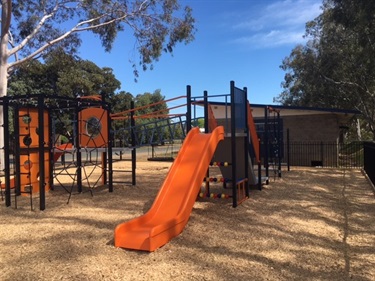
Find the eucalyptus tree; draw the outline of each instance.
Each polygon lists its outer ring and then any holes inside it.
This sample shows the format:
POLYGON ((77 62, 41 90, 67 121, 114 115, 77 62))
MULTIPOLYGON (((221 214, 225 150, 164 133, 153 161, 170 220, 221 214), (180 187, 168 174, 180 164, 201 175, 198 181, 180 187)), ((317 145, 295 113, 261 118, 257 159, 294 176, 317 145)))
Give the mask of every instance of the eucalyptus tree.
POLYGON ((324 0, 322 8, 322 14, 306 24, 306 35, 310 40, 304 45, 299 45, 293 49, 290 56, 284 59, 281 68, 286 71, 285 78, 282 85, 284 90, 275 100, 286 105, 299 105, 333 107, 337 107, 345 109, 356 109, 362 112, 362 116, 367 130, 371 132, 375 139, 375 28, 375 1, 359 0, 324 0))
POLYGON ((42 93, 46 95, 54 95, 71 97, 84 96, 96 94, 104 95, 109 98, 115 96, 115 91, 119 89, 121 84, 115 77, 111 68, 107 67, 100 68, 93 62, 79 58, 78 56, 67 54, 61 49, 48 53, 43 62, 37 60, 33 60, 18 67, 8 79, 8 95, 29 95, 42 93))
MULTIPOLYGON (((138 76, 138 68, 146 69, 152 66, 153 61, 157 59, 162 55, 163 51, 172 53, 176 45, 181 42, 189 43, 193 38, 195 29, 191 9, 187 7, 181 7, 177 0, 88 0, 70 1, 65 0, 47 1, 25 0, 1 0, 0 73, 0 97, 7 95, 7 79, 20 65, 31 60, 42 58, 52 49, 56 47, 61 47, 68 52, 75 52, 80 44, 79 32, 91 31, 100 38, 105 51, 110 51, 116 38, 121 31, 128 29, 132 32, 136 41, 135 47, 139 57, 133 59, 134 75, 138 76)), ((0 107, 0 124, 3 123, 2 107, 0 107)), ((0 168, 2 168, 3 158, 0 152, 0 168)), ((3 147, 3 138, 0 138, 0 147, 3 147)), ((4 135, 0 125, 0 136, 4 135)))

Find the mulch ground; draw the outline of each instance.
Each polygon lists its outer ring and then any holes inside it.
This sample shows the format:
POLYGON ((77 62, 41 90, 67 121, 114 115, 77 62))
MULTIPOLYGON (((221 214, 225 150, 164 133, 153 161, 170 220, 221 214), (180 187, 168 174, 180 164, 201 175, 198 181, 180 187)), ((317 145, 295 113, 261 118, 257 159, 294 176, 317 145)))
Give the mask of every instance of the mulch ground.
MULTIPOLYGON (((270 183, 262 191, 252 190, 249 199, 236 208, 232 208, 230 199, 199 199, 195 204, 189 221, 183 233, 153 253, 117 249, 113 245, 113 235, 116 225, 145 213, 150 207, 170 167, 170 162, 137 162, 137 185, 117 184, 113 193, 109 193, 106 188, 101 187, 79 194, 73 193, 68 205, 68 193, 61 187, 47 193, 46 210, 38 211, 38 197, 34 198, 34 211, 30 210, 29 197, 18 198, 17 210, 12 196, 12 207, 6 207, 3 201, 0 207, 0 280, 165 280, 375 280, 375 199, 372 187, 359 170, 324 169, 312 168, 294 168, 289 172, 283 172, 282 178, 271 178, 270 183)), ((115 179, 130 179, 130 174, 115 174, 115 179)), ((128 163, 119 163, 118 169, 128 169, 128 163)))

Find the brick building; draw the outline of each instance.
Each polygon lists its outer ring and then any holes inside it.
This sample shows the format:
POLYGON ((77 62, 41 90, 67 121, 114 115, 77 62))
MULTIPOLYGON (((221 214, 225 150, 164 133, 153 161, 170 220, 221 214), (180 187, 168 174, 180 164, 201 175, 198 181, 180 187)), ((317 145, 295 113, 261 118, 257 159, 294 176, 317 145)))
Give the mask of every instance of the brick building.
MULTIPOLYGON (((286 161, 286 154, 289 153, 289 161, 291 165, 316 166, 338 166, 340 143, 342 143, 344 134, 346 133, 349 125, 354 116, 360 114, 360 111, 349 110, 317 108, 278 106, 272 106, 275 111, 268 111, 268 118, 269 137, 274 138, 275 130, 280 130, 279 134, 282 150, 283 161, 286 161), (280 116, 278 119, 276 111, 279 112, 280 116), (287 149, 288 137, 289 136, 289 146, 287 149)), ((264 133, 265 113, 266 105, 255 104, 251 106, 254 118, 257 125, 258 133, 261 137, 264 133)))
MULTIPOLYGON (((354 116, 360 114, 360 111, 350 110, 282 106, 272 105, 273 111, 267 111, 267 121, 265 116, 268 105, 255 104, 251 104, 252 113, 256 125, 258 136, 263 144, 264 151, 265 131, 265 124, 267 123, 267 138, 271 146, 279 140, 279 149, 277 153, 281 154, 283 163, 287 161, 287 155, 289 152, 289 162, 291 165, 316 166, 338 166, 339 156, 339 144, 341 143, 350 123, 354 116), (290 146, 287 148, 288 138, 290 146), (279 118, 277 113, 279 111, 279 118)), ((230 110, 220 103, 215 103, 211 105, 217 119, 224 125, 225 116, 230 116, 230 110)), ((269 148, 269 158, 275 157, 273 153, 274 148, 269 148)))

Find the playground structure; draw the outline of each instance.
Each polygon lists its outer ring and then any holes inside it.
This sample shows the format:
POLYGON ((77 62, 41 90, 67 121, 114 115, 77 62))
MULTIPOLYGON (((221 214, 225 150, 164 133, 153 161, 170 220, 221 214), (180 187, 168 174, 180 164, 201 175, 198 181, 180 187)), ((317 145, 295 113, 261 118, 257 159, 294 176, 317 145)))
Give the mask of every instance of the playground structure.
MULTIPOLYGON (((108 185, 108 191, 113 192, 113 153, 117 150, 113 145, 118 139, 122 145, 117 151, 131 150, 132 162, 132 184, 135 184, 135 170, 136 148, 146 145, 162 143, 167 139, 173 141, 177 134, 184 142, 153 205, 148 213, 141 217, 120 225, 115 229, 115 245, 119 247, 152 251, 163 245, 182 231, 189 218, 194 203, 201 193, 206 197, 210 194, 209 188, 210 181, 204 180, 209 177, 209 163, 223 163, 219 167, 223 176, 223 186, 231 188, 231 194, 221 194, 220 198, 232 198, 232 207, 236 207, 249 197, 249 186, 257 186, 260 190, 264 180, 261 176, 260 146, 247 97, 247 88, 238 89, 232 80, 230 87, 230 94, 209 96, 206 90, 202 96, 191 96, 191 87, 187 86, 186 96, 173 99, 186 98, 186 114, 171 114, 157 111, 141 116, 135 114, 141 108, 134 108, 133 102, 130 110, 118 113, 110 114, 110 106, 103 98, 98 96, 69 99, 64 101, 42 95, 22 97, 5 97, 1 100, 4 108, 5 121, 9 123, 8 113, 10 107, 16 116, 14 125, 16 138, 14 157, 15 164, 12 172, 9 168, 11 154, 9 142, 4 148, 6 158, 5 185, 0 186, 5 189, 6 207, 11 205, 11 188, 15 190, 15 197, 26 192, 32 198, 32 192, 38 192, 40 197, 40 209, 45 210, 45 192, 54 188, 58 174, 67 173, 72 177, 72 186, 63 188, 71 195, 74 187, 79 192, 83 192, 83 182, 91 177, 85 169, 88 164, 96 166, 102 170, 100 183, 108 185), (196 124, 198 107, 204 110, 204 134, 198 128, 190 129, 196 124), (125 122, 129 125, 114 131, 111 124, 117 121, 125 122), (71 160, 64 159, 64 164, 57 173, 56 162, 59 158, 69 156, 71 160), (224 114, 217 111, 215 105, 219 99, 225 110, 224 114), (136 124, 136 120, 142 118, 155 118, 149 123, 136 124), (97 154, 101 153, 101 161, 90 161, 92 152, 97 154), (59 135, 69 136, 69 142, 62 144, 56 142, 61 139, 59 135), (253 158, 258 166, 258 176, 253 172, 253 158), (67 108, 68 121, 59 119, 67 108), (74 167, 74 174, 68 172, 68 167, 74 167), (22 152, 27 157, 19 161, 22 152), (204 183, 205 191, 200 190, 204 183), (147 236, 139 235, 146 231, 147 236), (24 124, 22 129, 20 118, 24 124), (23 172, 21 165, 27 170, 23 172)), ((5 139, 9 140, 9 126, 5 125, 5 139)), ((89 192, 93 191, 89 183, 89 192)))
POLYGON ((141 108, 135 109, 132 101, 131 109, 125 112, 110 114, 110 105, 100 96, 92 96, 73 98, 41 95, 35 95, 4 97, 0 99, 0 104, 4 109, 4 150, 5 157, 4 170, 0 172, 0 184, 1 198, 5 200, 5 205, 10 207, 13 190, 15 206, 17 207, 17 196, 22 195, 29 196, 31 208, 33 208, 33 194, 38 193, 40 201, 40 209, 45 210, 45 192, 60 186, 69 193, 69 201, 74 190, 80 193, 86 191, 92 192, 97 185, 107 185, 109 192, 113 192, 113 183, 136 184, 135 168, 136 164, 136 148, 152 144, 159 144, 166 140, 170 142, 177 139, 183 140, 185 136, 184 122, 182 114, 168 115, 155 112, 151 115, 143 116, 134 113, 141 108), (113 169, 113 162, 118 161, 124 161, 125 154, 130 153, 131 171, 113 169), (131 181, 119 181, 113 182, 113 173, 131 173, 131 181), (59 180, 60 176, 69 176, 72 184, 63 183, 59 180), (137 119, 156 117, 155 120, 136 124, 137 119), (112 128, 112 123, 121 122, 122 128, 112 128), (100 176, 93 179, 94 170, 100 170, 100 176))
MULTIPOLYGON (((201 192, 202 181, 209 176, 208 170, 210 163, 220 163, 225 180, 231 184, 233 205, 235 207, 249 197, 249 182, 261 186, 260 170, 258 179, 255 177, 249 155, 250 140, 257 141, 252 147, 259 148, 259 140, 256 136, 256 131, 251 131, 255 135, 251 138, 249 131, 256 127, 249 128, 248 124, 252 119, 247 115, 251 113, 247 99, 247 89, 238 89, 232 80, 229 95, 215 96, 215 98, 224 98, 227 111, 224 118, 217 119, 214 111, 210 106, 208 99, 208 94, 205 90, 203 97, 191 97, 191 87, 187 86, 187 121, 186 130, 189 132, 176 158, 149 211, 143 215, 130 221, 119 224, 116 228, 114 234, 115 247, 147 251, 153 251, 167 243, 182 232, 190 216, 194 203, 201 192), (205 133, 200 133, 199 128, 190 129, 192 120, 191 109, 199 104, 204 106, 205 133), (219 121, 225 124, 219 126, 219 121), (222 157, 227 158, 223 161, 222 157)), ((257 161, 260 166, 259 150, 255 151, 257 161)), ((205 194, 209 194, 207 190, 209 181, 205 180, 206 188, 205 194)))
MULTIPOLYGON (((45 193, 54 187, 57 174, 69 174, 78 191, 82 192, 83 182, 89 178, 82 160, 84 156, 88 156, 89 152, 94 149, 106 152, 111 150, 109 131, 110 125, 108 115, 109 105, 96 96, 88 98, 73 98, 42 95, 37 95, 2 97, 1 102, 4 115, 4 148, 5 162, 3 174, 5 179, 0 183, 2 194, 4 189, 6 207, 11 205, 11 190, 14 190, 15 205, 17 202, 17 195, 30 195, 31 207, 34 192, 39 194, 41 211, 45 209, 45 193), (55 165, 60 157, 67 159, 69 155, 70 160, 65 162, 63 166, 58 167, 55 165), (61 145, 62 137, 66 139, 66 143, 61 145), (73 174, 68 170, 75 166, 73 174)), ((64 187, 67 191, 71 192, 71 188, 64 187)), ((111 166, 112 161, 107 161, 111 166)), ((108 188, 112 188, 111 183, 108 188)))
POLYGON ((270 165, 273 169, 274 177, 281 177, 281 161, 283 152, 282 149, 282 139, 280 127, 281 120, 280 117, 280 110, 274 108, 268 105, 265 109, 264 118, 265 122, 264 129, 264 159, 266 159, 264 165, 266 173, 267 183, 268 185, 269 177, 269 173, 270 165))

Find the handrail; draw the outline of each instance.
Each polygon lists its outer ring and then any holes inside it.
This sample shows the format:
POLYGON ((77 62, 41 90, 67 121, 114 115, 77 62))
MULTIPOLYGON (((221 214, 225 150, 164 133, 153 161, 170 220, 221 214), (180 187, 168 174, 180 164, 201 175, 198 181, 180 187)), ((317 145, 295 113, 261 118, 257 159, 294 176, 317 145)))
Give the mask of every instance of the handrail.
POLYGON ((92 99, 98 101, 102 101, 102 99, 100 95, 92 95, 90 96, 82 96, 78 98, 83 99, 92 99))
POLYGON ((171 118, 185 116, 185 114, 145 114, 147 115, 134 116, 135 119, 152 118, 171 118))
MULTIPOLYGON (((172 101, 183 98, 186 98, 186 96, 181 96, 166 100, 165 100, 154 103, 148 105, 142 106, 132 109, 127 110, 120 112, 111 114, 111 118, 113 116, 117 116, 117 117, 121 115, 129 114, 129 113, 133 112, 147 108, 172 101)), ((169 110, 172 108, 168 108, 163 111, 167 110, 169 110)))
POLYGON ((152 113, 147 113, 142 115, 134 116, 134 118, 152 118, 152 116, 160 113, 165 111, 169 111, 177 108, 179 108, 187 105, 185 104, 181 104, 183 105, 180 105, 163 109, 156 111, 150 112, 152 113))

